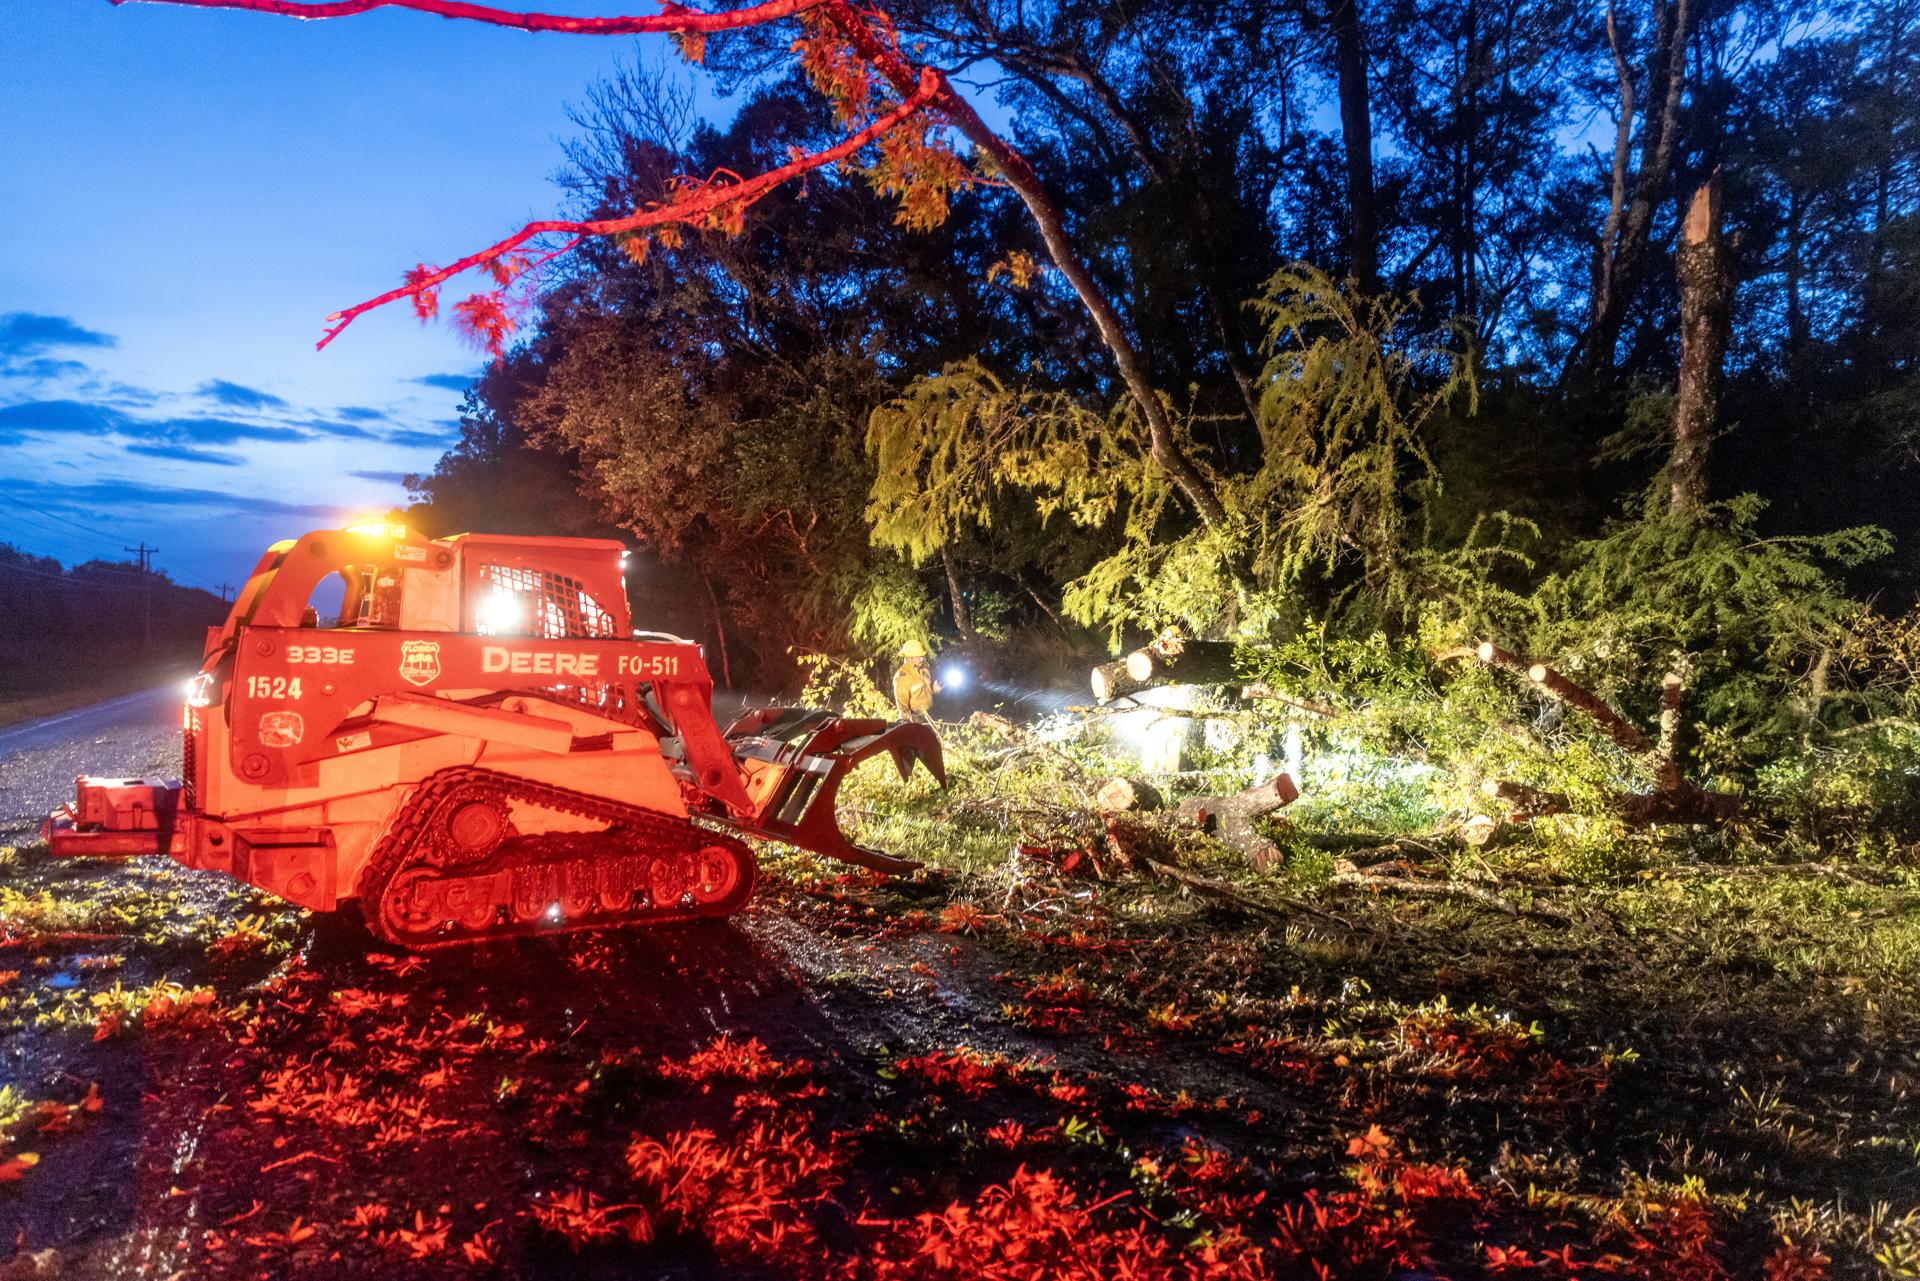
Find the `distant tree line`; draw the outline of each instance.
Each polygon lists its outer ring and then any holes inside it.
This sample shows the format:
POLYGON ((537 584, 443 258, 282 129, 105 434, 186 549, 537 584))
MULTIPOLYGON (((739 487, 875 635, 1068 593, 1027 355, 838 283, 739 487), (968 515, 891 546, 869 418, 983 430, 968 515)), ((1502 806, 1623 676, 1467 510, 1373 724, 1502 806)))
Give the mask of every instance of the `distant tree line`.
POLYGON ((143 576, 137 565, 95 560, 65 568, 59 561, 0 544, 0 694, 17 694, 111 681, 122 668, 174 661, 190 665, 199 659, 208 626, 220 624, 228 608, 212 593, 175 583, 159 570, 143 576), (148 640, 149 606, 151 610, 151 644, 148 640))

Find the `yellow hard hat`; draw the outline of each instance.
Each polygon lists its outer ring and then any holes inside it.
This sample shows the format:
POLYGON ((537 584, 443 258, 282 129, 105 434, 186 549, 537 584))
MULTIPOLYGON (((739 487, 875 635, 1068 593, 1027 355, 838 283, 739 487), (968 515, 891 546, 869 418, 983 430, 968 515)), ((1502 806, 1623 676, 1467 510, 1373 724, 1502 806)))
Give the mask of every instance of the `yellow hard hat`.
POLYGON ((909 640, 900 647, 899 654, 902 658, 924 658, 928 655, 923 644, 917 640, 909 640))

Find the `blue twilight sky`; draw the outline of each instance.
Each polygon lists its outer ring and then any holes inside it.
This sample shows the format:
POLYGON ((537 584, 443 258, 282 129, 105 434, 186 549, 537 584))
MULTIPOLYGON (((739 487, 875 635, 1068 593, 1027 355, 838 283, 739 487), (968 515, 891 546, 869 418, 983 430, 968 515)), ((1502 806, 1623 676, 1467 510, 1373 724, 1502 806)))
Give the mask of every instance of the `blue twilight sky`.
MULTIPOLYGON (((327 313, 388 289, 412 263, 456 258, 557 207, 558 139, 570 131, 563 110, 620 58, 657 55, 658 43, 517 33, 393 11, 316 22, 104 0, 0 0, 0 477, 0 541, 74 563, 143 541, 161 548, 155 562, 184 582, 238 582, 267 542, 404 501, 401 474, 429 469, 455 433, 461 386, 482 361, 443 325, 421 326, 404 305, 364 316, 322 353, 312 349, 327 313)), ((591 4, 555 2, 548 11, 592 12, 591 4)))

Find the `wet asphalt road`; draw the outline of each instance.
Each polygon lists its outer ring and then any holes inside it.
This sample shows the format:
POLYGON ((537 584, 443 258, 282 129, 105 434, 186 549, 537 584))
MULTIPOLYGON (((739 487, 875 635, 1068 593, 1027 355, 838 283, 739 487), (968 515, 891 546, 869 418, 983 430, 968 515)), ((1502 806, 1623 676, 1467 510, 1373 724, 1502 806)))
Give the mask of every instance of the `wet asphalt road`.
POLYGON ((0 730, 0 845, 30 838, 47 813, 73 796, 73 781, 78 775, 175 777, 179 773, 181 692, 176 681, 165 685, 113 699, 92 706, 0 730))

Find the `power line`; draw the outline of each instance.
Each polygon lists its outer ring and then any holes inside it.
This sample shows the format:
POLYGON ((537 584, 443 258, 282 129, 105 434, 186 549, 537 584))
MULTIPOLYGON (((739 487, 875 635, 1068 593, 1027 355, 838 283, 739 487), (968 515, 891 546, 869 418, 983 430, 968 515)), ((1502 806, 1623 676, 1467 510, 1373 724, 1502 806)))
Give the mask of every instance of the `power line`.
POLYGON ((8 501, 27 509, 82 530, 113 540, 120 536, 99 529, 43 509, 12 495, 8 495, 8 501))
MULTIPOLYGON (((133 579, 142 577, 140 570, 132 568, 116 568, 110 552, 95 545, 87 545, 80 549, 90 553, 90 562, 73 561, 72 569, 93 562, 103 562, 95 564, 88 570, 88 574, 111 575, 133 579)), ((153 565, 149 569, 175 585, 190 587, 218 595, 222 589, 209 581, 184 575, 153 565)), ((41 531, 24 526, 16 526, 12 532, 17 536, 29 534, 36 538, 47 537, 41 531)), ((0 519, 19 520, 18 516, 0 510, 0 519)), ((39 555, 23 545, 17 549, 24 555, 39 555)), ((62 561, 61 556, 49 555, 47 559, 62 561)), ((0 533, 9 532, 0 527, 0 533)))
MULTIPOLYGON (((58 529, 52 525, 38 522, 34 518, 12 511, 0 510, 0 518, 11 523, 15 532, 43 540, 54 539, 69 543, 73 536, 70 532, 58 529)), ((82 545, 89 551, 100 550, 99 545, 90 543, 82 545)))

